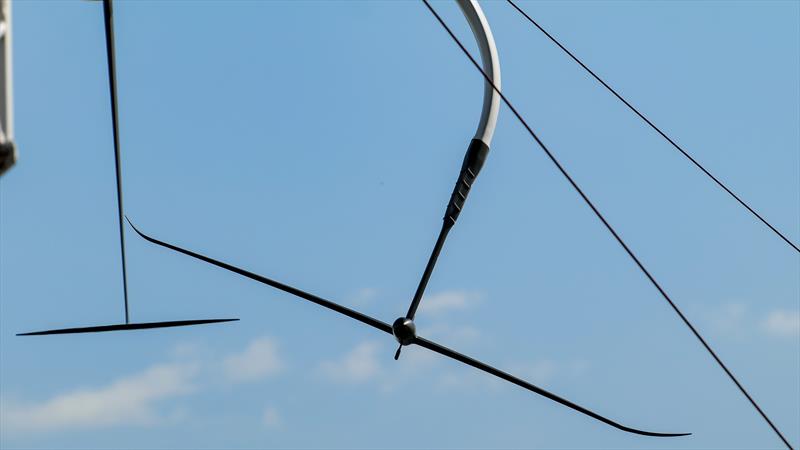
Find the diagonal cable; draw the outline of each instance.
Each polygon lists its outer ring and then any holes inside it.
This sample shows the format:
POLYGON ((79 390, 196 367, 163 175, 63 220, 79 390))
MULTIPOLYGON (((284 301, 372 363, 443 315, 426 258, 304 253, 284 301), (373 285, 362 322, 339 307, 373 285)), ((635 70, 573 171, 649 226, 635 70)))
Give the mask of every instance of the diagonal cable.
POLYGON ((668 142, 694 165, 754 216, 796 251, 800 252, 800 248, 789 239, 757 212, 685 150, 651 121, 587 66, 569 50, 565 47, 515 3, 511 0, 507 0, 509 4, 521 14, 532 24, 585 70, 595 79, 668 142))
POLYGON ((638 267, 708 352, 754 407, 788 448, 793 449, 786 439, 734 375, 723 362, 655 279, 602 214, 537 135, 507 98, 494 84, 491 79, 430 4, 428 0, 422 0, 425 5, 444 29, 483 76, 486 82, 494 89, 539 146, 599 219, 638 267))

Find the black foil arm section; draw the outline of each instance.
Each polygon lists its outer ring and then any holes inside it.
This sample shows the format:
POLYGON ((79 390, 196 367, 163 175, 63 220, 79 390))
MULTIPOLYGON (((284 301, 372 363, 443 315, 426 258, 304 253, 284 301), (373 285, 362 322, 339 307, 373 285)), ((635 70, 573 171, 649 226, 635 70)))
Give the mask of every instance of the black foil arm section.
POLYGON ((170 321, 120 324, 69 328, 32 332, 22 333, 18 333, 17 336, 33 336, 42 335, 73 334, 132 330, 178 327, 196 325, 238 321, 238 317, 231 319, 208 319, 190 320, 170 321))
MULTIPOLYGON (((415 337, 413 343, 447 357, 454 359, 524 388, 618 429, 627 432, 646 436, 665 437, 684 436, 691 433, 659 433, 640 430, 622 425, 525 381, 500 370, 421 337, 415 337)), ((156 239, 146 235, 131 224, 133 228, 140 236, 148 241, 163 247, 179 252, 286 292, 354 319, 392 335, 392 327, 387 323, 298 289, 211 258, 156 239)))
POLYGON ((410 319, 414 318, 418 307, 450 230, 455 224, 465 204, 468 195, 488 155, 490 149, 484 142, 478 139, 472 139, 466 153, 443 219, 443 224, 435 244, 408 310, 406 317, 410 319))
POLYGON ((296 296, 364 323, 392 335, 392 330, 390 325, 384 322, 322 298, 293 287, 268 278, 194 252, 176 246, 159 240, 146 235, 140 231, 131 223, 130 219, 126 218, 136 233, 146 240, 157 245, 179 252, 246 277, 296 296))
POLYGON ((673 437, 690 435, 692 433, 662 433, 645 431, 625 426, 618 423, 578 405, 514 376, 481 362, 440 345, 420 337, 416 337, 414 343, 420 346, 478 369, 512 383, 570 408, 620 430, 631 433, 648 436, 657 437, 673 437))

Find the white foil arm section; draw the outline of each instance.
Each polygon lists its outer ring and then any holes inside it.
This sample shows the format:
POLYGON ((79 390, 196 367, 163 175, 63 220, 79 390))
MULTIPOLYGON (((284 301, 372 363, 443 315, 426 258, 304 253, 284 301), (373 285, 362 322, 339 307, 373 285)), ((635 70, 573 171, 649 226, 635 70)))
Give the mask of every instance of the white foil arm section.
MULTIPOLYGON (((481 57, 483 69, 497 88, 501 90, 501 78, 498 54, 492 33, 487 20, 477 0, 456 0, 470 26, 478 45, 481 57)), ((499 113, 500 103, 500 97, 488 82, 484 82, 484 94, 483 107, 475 138, 483 141, 486 145, 490 146, 499 113)))

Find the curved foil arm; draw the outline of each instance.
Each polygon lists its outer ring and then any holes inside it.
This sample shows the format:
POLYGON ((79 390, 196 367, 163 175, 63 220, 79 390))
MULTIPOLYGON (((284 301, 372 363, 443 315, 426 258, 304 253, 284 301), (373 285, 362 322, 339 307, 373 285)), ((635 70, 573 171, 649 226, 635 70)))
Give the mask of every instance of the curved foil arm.
MULTIPOLYGON (((457 0, 457 3, 469 24, 478 45, 484 71, 491 79, 499 91, 501 85, 500 64, 497 50, 492 33, 487 20, 477 0, 457 0)), ((500 97, 489 82, 484 82, 484 93, 483 106, 479 124, 474 139, 478 139, 490 146, 498 117, 500 106, 500 97)))
MULTIPOLYGON (((155 244, 187 255, 246 277, 291 294, 354 319, 386 333, 392 335, 392 328, 389 324, 364 314, 296 288, 200 254, 159 240, 144 234, 131 224, 134 230, 144 239, 155 244)), ((623 431, 646 436, 665 437, 684 436, 691 433, 659 433, 640 430, 622 425, 534 385, 493 367, 421 337, 416 337, 413 343, 430 350, 463 363, 510 382, 616 428, 623 431)))

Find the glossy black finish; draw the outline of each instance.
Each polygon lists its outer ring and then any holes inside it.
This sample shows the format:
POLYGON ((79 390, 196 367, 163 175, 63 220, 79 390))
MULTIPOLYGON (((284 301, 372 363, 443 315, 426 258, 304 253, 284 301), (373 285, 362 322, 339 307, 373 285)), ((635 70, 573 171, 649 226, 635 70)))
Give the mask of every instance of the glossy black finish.
POLYGON ((126 264, 125 243, 123 216, 123 206, 121 160, 119 130, 115 53, 115 44, 113 22, 112 0, 103 0, 104 17, 107 58, 107 69, 108 73, 112 121, 113 142, 115 155, 116 183, 118 210, 118 221, 119 229, 124 301, 125 323, 129 323, 129 311, 126 264))
MULTIPOLYGON (((392 331, 395 338, 402 346, 412 344, 416 336, 416 328, 414 322, 410 319, 405 317, 401 317, 396 319, 392 326, 392 331)), ((399 358, 399 351, 398 356, 399 358)))
POLYGON ((409 307, 406 317, 413 320, 415 314, 431 276, 436 263, 443 247, 445 241, 452 225, 445 222, 442 227, 418 285, 417 289, 409 307))
POLYGON ((456 360, 503 379, 575 410, 618 429, 627 432, 641 435, 657 437, 674 437, 690 435, 692 433, 662 433, 645 431, 625 426, 602 416, 534 385, 493 367, 418 336, 414 343, 442 355, 456 360))
MULTIPOLYGON (((390 334, 394 334, 394 328, 388 324, 372 317, 281 283, 236 267, 155 239, 146 235, 137 229, 131 222, 131 227, 143 238, 155 244, 187 255, 201 260, 294 295, 359 321, 372 327, 390 334)), ((469 365, 525 388, 530 391, 548 398, 614 427, 627 432, 649 436, 663 437, 680 436, 688 435, 690 433, 658 433, 644 431, 624 426, 525 381, 428 340, 416 336, 410 344, 416 344, 445 356, 469 365)), ((408 332, 415 332, 412 320, 405 318, 399 318, 394 322, 403 337, 408 332)), ((402 343, 395 356, 397 358, 403 346, 402 343)))
POLYGON ((399 359, 403 346, 401 343, 398 347, 394 356, 394 360, 396 361, 399 359))
POLYGON ((418 307, 421 300, 450 229, 454 226, 464 206, 471 188, 482 168, 489 153, 489 146, 479 139, 473 139, 468 146, 459 174, 449 200, 443 220, 443 224, 416 291, 413 297, 406 316, 410 319, 414 318, 418 307))
POLYGON ((235 321, 239 320, 237 317, 230 319, 206 319, 192 320, 170 321, 139 323, 130 323, 111 325, 84 327, 68 328, 22 333, 18 333, 17 336, 30 336, 43 335, 66 334, 90 333, 127 330, 133 330, 174 327, 198 325, 235 321))
POLYGON ((13 141, 7 141, 0 144, 0 175, 4 174, 16 161, 15 156, 15 147, 13 141))
POLYGON ((146 235, 137 229, 126 216, 129 223, 136 233, 148 241, 158 245, 184 254, 222 268, 254 280, 312 302, 347 316, 385 332, 392 335, 392 327, 388 324, 350 309, 301 290, 239 268, 231 265, 156 239, 146 235))
POLYGON ((445 223, 451 226, 455 224, 462 210, 472 186, 484 164, 489 152, 489 147, 482 141, 478 139, 473 139, 470 144, 464 158, 460 172, 452 193, 444 218, 445 223))

